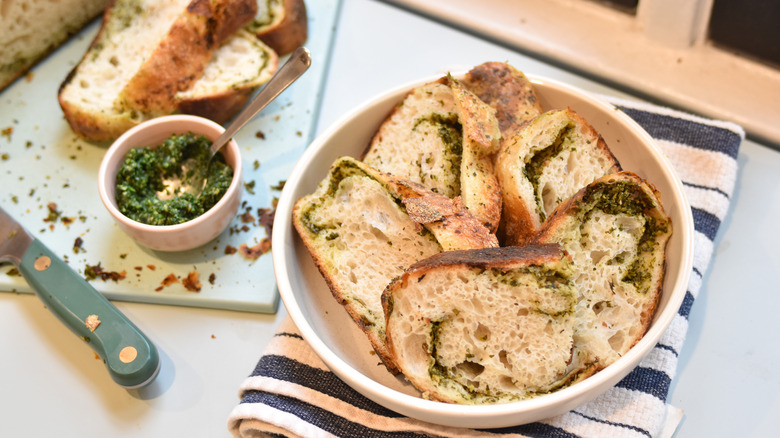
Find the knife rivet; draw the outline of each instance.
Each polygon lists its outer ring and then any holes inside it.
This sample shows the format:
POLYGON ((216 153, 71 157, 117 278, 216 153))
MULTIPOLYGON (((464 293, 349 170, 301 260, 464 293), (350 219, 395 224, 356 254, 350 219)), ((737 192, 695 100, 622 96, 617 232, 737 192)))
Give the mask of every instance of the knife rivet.
POLYGON ((51 264, 51 259, 47 256, 40 256, 35 260, 34 264, 34 268, 38 271, 43 271, 49 268, 51 264))
POLYGON ((131 346, 126 346, 120 351, 119 356, 120 361, 124 363, 129 363, 135 360, 137 356, 137 349, 131 346))

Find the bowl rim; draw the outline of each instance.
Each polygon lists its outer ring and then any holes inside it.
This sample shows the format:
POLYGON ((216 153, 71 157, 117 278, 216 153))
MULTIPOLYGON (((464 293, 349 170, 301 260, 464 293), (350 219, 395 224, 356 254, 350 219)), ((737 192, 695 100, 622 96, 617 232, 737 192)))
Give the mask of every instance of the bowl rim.
MULTIPOLYGON (((597 95, 560 81, 542 76, 525 73, 531 83, 554 87, 574 95, 603 110, 607 110, 625 124, 649 146, 650 153, 658 160, 664 173, 672 184, 684 224, 675 225, 675 231, 687 230, 688 234, 681 239, 680 269, 676 278, 666 278, 669 298, 663 312, 656 312, 649 328, 640 340, 624 355, 608 367, 576 384, 551 393, 520 401, 485 405, 470 405, 445 403, 403 393, 379 383, 347 363, 322 340, 309 323, 297 303, 287 273, 286 252, 293 249, 286 244, 285 237, 294 233, 290 220, 294 201, 291 187, 300 181, 309 162, 330 139, 355 117, 381 102, 421 85, 442 78, 441 74, 431 75, 406 82, 376 94, 342 115, 315 138, 301 156, 288 176, 286 189, 282 191, 277 207, 275 221, 272 236, 274 270, 280 295, 287 311, 306 342, 332 372, 354 389, 381 405, 410 417, 441 424, 454 424, 435 420, 445 418, 464 424, 464 420, 474 419, 469 427, 501 427, 521 424, 547 417, 535 417, 527 421, 511 422, 511 416, 520 414, 517 406, 521 405, 523 414, 546 411, 556 407, 569 410, 591 399, 611 387, 636 367, 644 356, 649 353, 673 321, 684 299, 693 266, 694 227, 691 209, 681 181, 674 171, 670 162, 657 146, 656 141, 633 119, 597 95), (415 412, 426 412, 435 416, 427 418, 415 417, 415 412), (505 420, 496 425, 489 425, 492 420, 505 420), (605 389, 594 393, 600 387, 605 389)), ((453 77, 462 77, 466 72, 452 72, 453 77)))
MULTIPOLYGON (((229 148, 234 152, 235 160, 231 182, 227 190, 216 204, 199 216, 179 224, 169 225, 151 225, 136 221, 124 215, 118 208, 116 203, 115 192, 108 189, 109 179, 115 181, 115 172, 112 179, 108 173, 114 171, 109 168, 109 163, 114 162, 121 164, 127 151, 134 148, 149 147, 153 145, 141 146, 135 145, 128 147, 120 154, 120 149, 124 149, 129 138, 154 125, 164 125, 178 123, 190 123, 203 126, 209 129, 213 129, 220 135, 225 129, 222 125, 203 117, 185 114, 170 115, 160 116, 143 122, 126 131, 112 143, 102 158, 98 173, 98 187, 99 195, 109 213, 117 220, 128 226, 147 233, 171 233, 197 226, 203 222, 207 222, 212 217, 219 214, 222 208, 228 203, 231 196, 241 189, 242 173, 242 160, 239 146, 232 137, 220 150, 222 154, 229 148)), ((202 133, 197 134, 206 135, 211 140, 216 139, 202 133)))

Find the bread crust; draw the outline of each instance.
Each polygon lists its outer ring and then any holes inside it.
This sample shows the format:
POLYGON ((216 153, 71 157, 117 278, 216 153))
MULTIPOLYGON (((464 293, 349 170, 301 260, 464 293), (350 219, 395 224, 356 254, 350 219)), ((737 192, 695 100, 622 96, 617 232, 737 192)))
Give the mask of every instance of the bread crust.
POLYGON ((174 96, 179 92, 188 89, 201 76, 206 64, 210 58, 213 47, 210 36, 206 30, 206 17, 187 17, 176 22, 165 39, 161 43, 121 91, 119 99, 129 107, 155 116, 173 113, 176 107, 174 96))
MULTIPOLYGON (((138 124, 141 120, 133 118, 131 112, 122 112, 114 114, 104 113, 96 113, 91 111, 87 111, 83 108, 61 97, 60 94, 58 100, 66 120, 73 131, 80 137, 86 140, 101 142, 109 141, 117 138, 123 133, 134 126, 138 124)), ((61 85, 60 89, 69 84, 69 78, 61 85)))
POLYGON ((213 27, 211 31, 213 35, 212 47, 217 47, 225 42, 235 34, 237 30, 242 28, 250 23, 258 12, 257 0, 232 0, 225 2, 217 2, 213 4, 213 14, 208 21, 213 27))
POLYGON ((429 257, 410 266, 401 277, 396 278, 387 289, 391 289, 396 282, 402 282, 410 276, 417 272, 423 272, 430 269, 445 266, 454 266, 459 265, 475 267, 482 269, 501 268, 510 269, 516 266, 523 266, 529 263, 540 264, 557 261, 568 256, 559 243, 546 243, 534 245, 507 247, 496 247, 478 248, 467 250, 456 250, 446 251, 429 257))
POLYGON ((463 83, 483 101, 495 108, 501 132, 504 139, 510 138, 521 126, 543 112, 541 105, 531 82, 523 73, 507 63, 499 62, 486 62, 470 70, 463 79, 463 83))
POLYGON ((463 125, 463 148, 461 157, 460 180, 461 195, 463 202, 483 223, 491 232, 496 233, 500 220, 502 199, 499 182, 494 168, 493 157, 498 150, 501 140, 501 134, 494 109, 488 105, 452 77, 448 77, 448 83, 452 90, 461 115, 461 121, 463 125))
POLYGON ((498 241, 495 235, 473 211, 465 206, 460 197, 450 198, 431 191, 420 184, 365 166, 366 172, 376 179, 383 182, 391 193, 400 199, 411 219, 418 223, 423 225, 434 234, 445 251, 460 249, 468 249, 492 247, 498 247, 498 241))
POLYGON ((283 0, 283 17, 280 21, 276 21, 268 26, 253 26, 252 28, 259 39, 272 48, 281 56, 290 53, 305 43, 308 37, 308 21, 306 5, 303 0, 283 0))
POLYGON ((209 119, 221 124, 228 122, 246 103, 255 91, 255 87, 226 90, 214 95, 182 99, 178 101, 177 107, 181 113, 195 115, 209 119))

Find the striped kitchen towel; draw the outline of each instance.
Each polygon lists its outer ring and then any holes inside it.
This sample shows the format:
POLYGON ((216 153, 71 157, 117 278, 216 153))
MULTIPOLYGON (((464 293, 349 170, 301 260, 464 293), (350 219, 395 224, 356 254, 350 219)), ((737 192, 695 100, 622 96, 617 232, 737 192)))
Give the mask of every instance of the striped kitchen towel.
POLYGON ((719 226, 727 214, 737 174, 737 153, 745 134, 741 127, 731 123, 707 119, 653 105, 608 97, 603 97, 641 124, 657 142, 680 176, 692 207, 695 229, 694 264, 685 299, 675 319, 658 344, 628 376, 599 397, 565 414, 542 421, 515 427, 477 431, 429 424, 403 416, 378 405, 358 394, 329 371, 308 346, 288 317, 282 324, 253 371, 240 387, 240 402, 229 415, 228 428, 235 437, 276 436, 414 437, 433 436, 453 437, 468 436, 493 437, 656 437, 669 435, 680 421, 681 412, 666 403, 670 383, 675 376, 678 358, 688 327, 688 315, 698 293, 709 264, 719 226))

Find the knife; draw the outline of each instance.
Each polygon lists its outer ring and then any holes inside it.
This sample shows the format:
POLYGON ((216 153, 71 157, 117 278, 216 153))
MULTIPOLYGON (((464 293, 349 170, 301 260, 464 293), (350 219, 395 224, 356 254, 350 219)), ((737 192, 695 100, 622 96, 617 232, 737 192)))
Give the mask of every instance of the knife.
POLYGON ((154 380, 160 370, 160 359, 154 344, 120 311, 65 263, 26 230, 0 207, 0 261, 10 261, 35 291, 38 296, 55 315, 76 334, 82 338, 103 360, 112 379, 121 386, 131 389, 143 386, 154 380))

